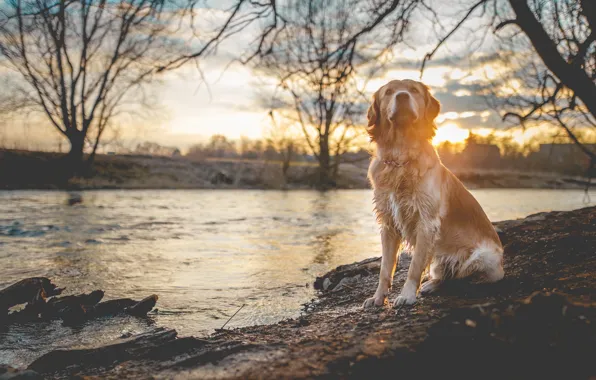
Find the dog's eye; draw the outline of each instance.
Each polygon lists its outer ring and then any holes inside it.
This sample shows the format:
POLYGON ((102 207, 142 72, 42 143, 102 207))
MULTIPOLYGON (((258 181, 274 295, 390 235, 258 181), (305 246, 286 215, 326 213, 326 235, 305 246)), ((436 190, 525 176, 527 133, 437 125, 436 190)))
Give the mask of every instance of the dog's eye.
POLYGON ((412 90, 413 93, 420 93, 420 91, 417 87, 413 87, 412 90))

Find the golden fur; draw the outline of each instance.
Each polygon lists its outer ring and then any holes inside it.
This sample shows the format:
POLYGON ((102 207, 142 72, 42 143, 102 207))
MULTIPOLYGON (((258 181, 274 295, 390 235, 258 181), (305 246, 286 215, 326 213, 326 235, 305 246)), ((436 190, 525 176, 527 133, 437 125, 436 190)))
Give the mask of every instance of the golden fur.
POLYGON ((369 178, 374 190, 375 211, 380 224, 383 254, 378 288, 373 297, 365 301, 364 306, 383 305, 390 289, 397 261, 397 249, 403 241, 414 248, 406 282, 394 305, 413 304, 424 272, 430 265, 430 280, 424 283, 420 289, 422 293, 434 291, 444 279, 453 278, 474 277, 476 281, 491 282, 500 280, 504 275, 502 264, 503 251, 501 243, 491 223, 479 204, 463 185, 441 162, 430 141, 434 135, 436 127, 434 121, 440 110, 440 105, 423 83, 407 80, 390 82, 376 92, 368 112, 369 127, 368 131, 372 141, 377 144, 377 153, 369 166, 369 178))

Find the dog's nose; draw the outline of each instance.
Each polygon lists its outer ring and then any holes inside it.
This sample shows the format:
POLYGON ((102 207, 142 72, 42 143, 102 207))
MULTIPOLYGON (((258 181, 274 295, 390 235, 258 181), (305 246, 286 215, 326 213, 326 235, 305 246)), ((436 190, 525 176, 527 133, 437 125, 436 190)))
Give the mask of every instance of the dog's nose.
POLYGON ((410 95, 406 92, 401 91, 403 92, 398 92, 396 95, 396 101, 398 104, 403 104, 410 101, 410 95))
POLYGON ((418 117, 415 107, 414 101, 409 93, 405 91, 400 91, 395 94, 395 107, 393 108, 393 112, 390 118, 393 122, 400 123, 408 123, 415 122, 418 117))

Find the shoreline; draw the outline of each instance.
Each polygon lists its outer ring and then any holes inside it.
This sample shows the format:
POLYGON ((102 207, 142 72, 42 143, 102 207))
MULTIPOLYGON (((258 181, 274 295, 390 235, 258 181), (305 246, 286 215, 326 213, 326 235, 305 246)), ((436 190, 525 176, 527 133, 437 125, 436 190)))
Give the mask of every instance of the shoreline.
MULTIPOLYGON (((303 162, 290 166, 287 177, 283 177, 280 163, 271 161, 214 159, 199 161, 192 161, 185 158, 175 158, 154 156, 124 155, 98 155, 92 170, 86 177, 65 178, 61 172, 59 154, 53 153, 0 150, 0 190, 121 190, 194 189, 301 190, 316 189, 316 164, 303 162)), ((491 188, 572 189, 585 189, 589 179, 575 176, 566 176, 559 173, 537 173, 506 170, 473 169, 453 169, 454 174, 470 189, 491 188)), ((370 189, 366 162, 359 165, 351 164, 342 164, 333 189, 370 189)), ((590 188, 596 188, 596 181, 591 181, 590 188)))
MULTIPOLYGON (((339 267, 321 276, 313 285, 320 290, 315 299, 306 304, 302 316, 274 324, 219 330, 204 338, 177 337, 174 330, 162 328, 141 335, 120 339, 100 347, 54 351, 37 359, 28 367, 47 378, 68 378, 74 376, 91 376, 139 379, 150 376, 160 378, 344 378, 412 376, 427 378, 456 373, 462 378, 471 378, 490 367, 492 372, 483 374, 490 378, 516 377, 583 378, 596 375, 596 365, 589 359, 596 353, 596 250, 596 206, 566 212, 553 212, 533 214, 525 218, 494 223, 505 248, 505 279, 496 284, 478 285, 454 282, 434 295, 421 297, 413 307, 396 310, 387 307, 370 310, 361 310, 362 301, 373 293, 378 277, 379 257, 339 267), (420 375, 420 366, 435 363, 420 375), (466 366, 459 365, 461 357, 466 357, 466 366), (501 364, 494 368, 495 359, 501 364)), ((396 272, 392 298, 402 286, 407 272, 407 257, 403 257, 396 272)))
MULTIPOLYGON (((288 192, 312 191, 317 192, 353 191, 372 190, 371 188, 332 188, 328 189, 306 188, 285 188, 281 189, 271 188, 234 188, 230 187, 220 188, 176 188, 140 187, 136 188, 114 187, 99 187, 95 188, 0 188, 0 192, 28 191, 35 192, 39 191, 48 192, 64 192, 68 193, 85 192, 120 191, 215 191, 222 191, 226 192, 239 191, 288 192)), ((550 190, 573 191, 578 191, 585 192, 585 188, 581 187, 569 187, 561 188, 541 187, 537 188, 531 187, 465 187, 469 190, 497 190, 501 189, 506 190, 550 190)), ((596 183, 589 188, 590 194, 596 191, 596 183)))

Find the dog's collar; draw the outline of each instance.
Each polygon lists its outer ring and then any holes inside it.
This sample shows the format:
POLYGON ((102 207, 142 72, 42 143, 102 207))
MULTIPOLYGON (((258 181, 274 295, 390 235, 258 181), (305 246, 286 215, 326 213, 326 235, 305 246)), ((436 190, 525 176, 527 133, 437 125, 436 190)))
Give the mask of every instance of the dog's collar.
POLYGON ((402 167, 408 164, 409 163, 409 159, 408 161, 399 162, 394 160, 384 160, 383 163, 388 166, 401 167, 402 167))

